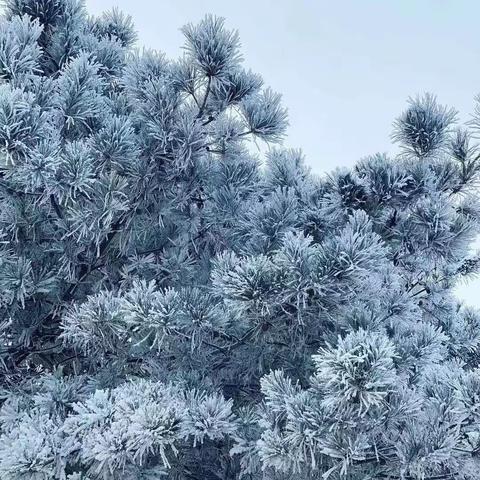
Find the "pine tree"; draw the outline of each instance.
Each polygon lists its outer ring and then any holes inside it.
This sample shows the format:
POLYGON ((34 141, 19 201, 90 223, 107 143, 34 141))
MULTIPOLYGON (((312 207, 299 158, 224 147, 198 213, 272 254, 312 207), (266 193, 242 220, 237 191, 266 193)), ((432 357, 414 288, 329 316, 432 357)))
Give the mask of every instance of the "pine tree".
POLYGON ((185 53, 176 61, 156 52, 134 50, 136 36, 131 19, 115 9, 98 18, 89 17, 79 0, 8 0, 0 27, 0 145, 0 333, 1 337, 0 479, 10 480, 271 479, 380 479, 429 480, 477 478, 480 443, 480 313, 456 302, 451 288, 478 269, 479 259, 469 251, 479 229, 478 187, 480 152, 470 139, 479 122, 472 122, 471 132, 455 128, 456 112, 440 105, 431 94, 413 99, 394 125, 393 139, 402 149, 394 159, 378 154, 360 161, 354 168, 319 178, 310 172, 300 151, 281 147, 288 120, 279 95, 264 87, 261 77, 243 68, 238 33, 227 30, 223 20, 209 15, 197 25, 184 26, 185 53), (259 150, 252 140, 264 142, 268 148, 259 150))

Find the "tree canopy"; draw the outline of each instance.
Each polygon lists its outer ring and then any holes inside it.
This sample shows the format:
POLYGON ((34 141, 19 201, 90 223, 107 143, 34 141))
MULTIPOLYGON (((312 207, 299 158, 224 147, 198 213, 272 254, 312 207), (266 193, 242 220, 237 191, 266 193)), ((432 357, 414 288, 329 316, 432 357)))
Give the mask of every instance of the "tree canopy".
POLYGON ((479 232, 478 188, 480 152, 474 140, 480 121, 477 117, 466 129, 456 125, 456 111, 441 105, 432 94, 413 98, 393 125, 392 140, 401 147, 398 155, 375 154, 322 177, 311 173, 301 151, 283 147, 288 120, 279 95, 264 85, 261 76, 244 68, 238 33, 227 29, 223 19, 212 16, 182 29, 185 39, 183 57, 170 60, 157 51, 135 49, 136 34, 131 19, 115 9, 97 18, 88 15, 81 0, 7 0, 0 26, 0 474, 1 480, 226 480, 230 479, 267 480, 397 480, 477 479, 480 462, 480 313, 458 302, 451 292, 457 283, 478 271, 479 259, 470 249, 479 232))

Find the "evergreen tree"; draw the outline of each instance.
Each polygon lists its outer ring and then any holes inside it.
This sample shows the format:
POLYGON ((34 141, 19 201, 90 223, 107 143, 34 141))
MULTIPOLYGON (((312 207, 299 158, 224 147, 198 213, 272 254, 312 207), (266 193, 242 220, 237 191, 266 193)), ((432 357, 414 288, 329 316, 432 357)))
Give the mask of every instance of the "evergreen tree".
POLYGON ((478 271, 478 256, 471 256, 470 244, 479 232, 478 182, 480 152, 470 139, 472 133, 455 127, 456 112, 438 104, 431 94, 413 99, 394 125, 393 139, 402 150, 394 159, 379 153, 321 179, 307 169, 301 152, 280 147, 288 122, 280 96, 264 86, 259 76, 243 68, 238 34, 227 30, 222 20, 210 15, 197 25, 184 26, 185 55, 175 62, 154 51, 136 51, 132 20, 116 10, 91 19, 79 0, 8 0, 0 27, 0 240, 0 383, 0 479, 10 480, 271 479, 378 479, 429 480, 478 478, 480 443, 480 313, 457 303, 451 292, 456 283, 478 271), (254 139, 268 145, 265 156, 256 153, 254 139))

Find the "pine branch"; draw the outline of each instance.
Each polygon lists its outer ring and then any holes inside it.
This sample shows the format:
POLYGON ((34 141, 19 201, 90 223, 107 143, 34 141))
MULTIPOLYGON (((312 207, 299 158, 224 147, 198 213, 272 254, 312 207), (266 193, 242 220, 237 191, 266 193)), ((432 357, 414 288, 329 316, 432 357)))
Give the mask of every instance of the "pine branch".
POLYGON ((55 211, 55 212, 58 217, 58 218, 63 220, 65 217, 63 212, 54 195, 52 194, 50 194, 50 202, 55 211))
POLYGON ((203 114, 210 92, 212 80, 212 78, 209 74, 206 89, 201 106, 197 115, 197 118, 202 118, 203 114))

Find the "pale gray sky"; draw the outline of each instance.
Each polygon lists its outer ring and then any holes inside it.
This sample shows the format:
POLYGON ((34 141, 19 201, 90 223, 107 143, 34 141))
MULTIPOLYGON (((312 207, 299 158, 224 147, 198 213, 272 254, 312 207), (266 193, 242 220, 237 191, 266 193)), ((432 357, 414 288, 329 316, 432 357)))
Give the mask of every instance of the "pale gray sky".
MULTIPOLYGON (((175 58, 180 54, 183 41, 179 28, 186 23, 199 21, 207 12, 226 17, 228 27, 238 29, 241 37, 246 67, 262 75, 266 84, 282 94, 289 110, 290 126, 286 145, 302 148, 312 169, 318 172, 328 171, 338 166, 349 166, 364 156, 377 152, 395 152, 389 139, 392 121, 405 108, 407 97, 428 91, 436 94, 440 102, 453 106, 459 110, 462 122, 468 120, 474 108, 474 96, 480 92, 480 41, 478 37, 478 19, 480 15, 480 3, 476 0, 251 0, 233 1, 221 0, 86 0, 89 13, 96 14, 116 6, 132 16, 139 34, 139 45, 164 51, 169 57, 175 58)), ((459 288, 459 296, 469 303, 480 306, 480 280, 459 288)))

